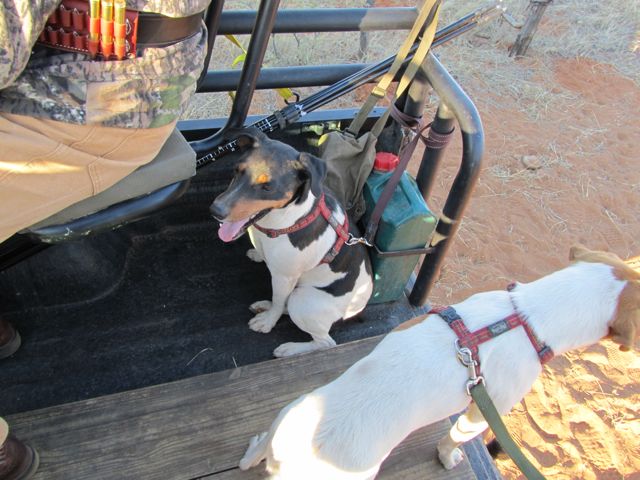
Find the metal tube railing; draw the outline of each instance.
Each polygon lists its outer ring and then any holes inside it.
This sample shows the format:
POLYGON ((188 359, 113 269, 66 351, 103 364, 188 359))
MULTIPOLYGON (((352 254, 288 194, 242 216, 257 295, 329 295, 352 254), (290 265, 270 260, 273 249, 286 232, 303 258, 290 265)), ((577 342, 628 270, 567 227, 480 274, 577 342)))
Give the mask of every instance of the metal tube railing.
MULTIPOLYGON (((263 89, 289 87, 321 86, 330 85, 337 89, 338 85, 332 85, 340 81, 340 85, 349 85, 351 89, 344 91, 339 91, 339 96, 368 82, 375 81, 378 75, 382 75, 393 62, 394 56, 390 56, 377 64, 326 65, 297 67, 263 68, 259 74, 255 89, 263 89), (352 78, 359 75, 365 82, 349 82, 352 78), (367 75, 372 72, 376 75, 367 75)), ((434 48, 448 42, 478 25, 502 13, 499 2, 479 8, 437 31, 431 48, 434 48)), ((221 71, 208 71, 199 92, 223 92, 236 89, 242 71, 234 70, 223 70, 221 71)), ((410 51, 407 59, 411 59, 417 48, 417 43, 410 51)), ((303 21, 301 28, 311 32, 303 21)), ((324 11, 314 16, 319 17, 324 15, 324 11)), ((306 21, 314 17, 310 15, 306 21)))
POLYGON ((201 153, 212 149, 220 143, 221 138, 227 129, 243 127, 254 93, 258 76, 260 72, 270 36, 275 20, 280 0, 263 0, 260 4, 253 31, 240 77, 237 86, 234 100, 227 124, 224 129, 209 137, 191 144, 196 153, 201 153))
MULTIPOLYGON (((430 197, 435 177, 444 154, 445 150, 441 148, 435 148, 427 144, 425 148, 422 159, 416 178, 419 189, 426 202, 430 197)), ((430 129, 435 132, 443 135, 452 133, 455 122, 455 118, 445 103, 440 103, 434 119, 431 125, 430 129)))
POLYGON ((484 136, 482 124, 477 108, 455 80, 431 52, 424 65, 427 78, 443 104, 449 108, 459 125, 463 143, 463 153, 460 167, 448 194, 446 202, 432 242, 433 250, 424 260, 409 298, 410 303, 414 305, 425 305, 431 289, 438 275, 446 254, 460 225, 461 219, 479 175, 484 149, 484 136))
POLYGON ((207 72, 211 57, 213 48, 215 43, 215 39, 219 32, 219 28, 222 11, 224 6, 225 0, 214 0, 207 10, 204 19, 205 23, 207 26, 207 52, 205 58, 203 70, 200 75, 197 82, 197 90, 199 90, 206 77, 207 72))
MULTIPOLYGON (((329 8, 315 9, 286 9, 278 12, 272 33, 338 32, 400 30, 411 28, 417 16, 417 9, 410 7, 402 7, 398 8, 329 8)), ((219 33, 224 34, 250 34, 256 18, 256 11, 231 10, 223 13, 219 33)))

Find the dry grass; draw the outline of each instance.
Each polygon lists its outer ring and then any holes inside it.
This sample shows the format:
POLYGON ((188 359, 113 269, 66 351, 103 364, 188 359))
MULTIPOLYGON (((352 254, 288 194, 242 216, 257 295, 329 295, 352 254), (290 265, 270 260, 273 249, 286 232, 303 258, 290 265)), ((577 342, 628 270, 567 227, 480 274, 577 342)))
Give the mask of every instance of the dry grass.
MULTIPOLYGON (((524 62, 508 57, 507 50, 518 33, 505 23, 496 20, 437 50, 451 71, 470 90, 513 96, 526 114, 536 120, 552 105, 562 104, 568 108, 579 108, 579 99, 565 91, 545 88, 535 77, 551 75, 551 61, 557 57, 587 56, 599 61, 612 64, 622 73, 640 84, 640 2, 621 0, 602 2, 582 0, 567 0, 551 3, 524 62)), ((281 34, 272 36, 265 58, 265 66, 307 65, 329 63, 372 62, 393 54, 402 40, 404 32, 374 32, 370 34, 369 47, 363 60, 359 55, 359 33, 337 33, 281 34)), ((232 102, 226 93, 216 94, 198 94, 182 118, 218 117, 227 115, 232 102)), ((217 38, 210 69, 230 69, 234 58, 242 52, 224 38, 217 38)), ((448 0, 444 2, 440 25, 445 25, 484 3, 478 0, 448 0)), ((285 105, 275 92, 262 91, 257 93, 251 113, 268 113, 285 105)), ((524 18, 529 0, 504 0, 505 4, 516 18, 524 18)), ((280 8, 317 8, 317 3, 310 0, 283 0, 280 8)), ((257 1, 229 0, 226 4, 227 9, 256 9, 257 1)), ((340 0, 332 2, 331 7, 358 7, 364 5, 364 0, 340 0)), ((351 96, 337 101, 332 107, 353 106, 355 102, 351 96)), ((386 5, 414 6, 417 0, 382 2, 386 5)), ((496 103, 496 98, 490 96, 477 98, 480 110, 485 103, 496 103)), ((299 89, 303 97, 318 89, 299 89)), ((245 48, 248 44, 248 36, 238 36, 245 48)))
MULTIPOLYGON (((336 33, 309 33, 272 35, 263 64, 268 67, 315 65, 338 63, 355 63, 376 61, 392 54, 402 41, 404 32, 374 32, 370 38, 370 47, 364 58, 359 55, 360 34, 355 32, 336 33)), ((226 116, 230 110, 232 102, 226 93, 197 94, 182 118, 205 118, 226 116)), ((217 38, 209 69, 230 69, 234 58, 242 52, 225 38, 217 38)), ((257 91, 250 113, 270 113, 285 106, 283 99, 274 91, 257 91)), ((282 0, 279 8, 316 8, 319 3, 309 0, 282 0)), ((225 5, 226 9, 256 9, 257 1, 228 0, 225 5)), ((331 2, 330 8, 359 7, 365 2, 353 0, 340 0, 331 2)), ((353 106, 353 98, 341 98, 327 107, 331 108, 353 106)), ((303 98, 319 90, 321 88, 296 88, 303 98)), ((237 38, 244 47, 248 47, 249 35, 238 35, 237 38)))

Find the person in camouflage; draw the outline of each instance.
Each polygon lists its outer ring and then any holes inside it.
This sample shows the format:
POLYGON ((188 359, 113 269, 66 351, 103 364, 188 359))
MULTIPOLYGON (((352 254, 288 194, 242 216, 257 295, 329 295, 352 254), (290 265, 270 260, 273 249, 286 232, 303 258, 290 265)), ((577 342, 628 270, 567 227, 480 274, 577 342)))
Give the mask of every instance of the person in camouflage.
MULTIPOLYGON (((13 0, 0 7, 0 243, 16 233, 89 196, 99 193, 155 157, 173 129, 195 88, 206 54, 205 26, 197 33, 163 48, 146 48, 135 57, 117 61, 95 61, 84 55, 34 47, 49 17, 60 4, 60 0, 13 0)), ((9 434, 7 424, 0 417, 0 478, 28 478, 37 467, 37 454, 9 434)), ((205 10, 211 0, 126 0, 126 8, 173 17, 187 17, 205 10)), ((0 318, 0 358, 11 355, 20 345, 19 336, 12 325, 0 318)))

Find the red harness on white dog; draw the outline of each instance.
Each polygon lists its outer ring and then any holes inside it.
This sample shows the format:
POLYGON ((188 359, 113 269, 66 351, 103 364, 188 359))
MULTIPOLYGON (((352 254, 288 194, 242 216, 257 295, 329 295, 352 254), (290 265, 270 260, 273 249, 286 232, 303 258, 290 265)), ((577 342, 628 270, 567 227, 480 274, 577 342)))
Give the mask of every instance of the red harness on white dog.
POLYGON ((281 229, 270 229, 261 227, 256 224, 253 225, 255 228, 271 238, 275 238, 281 235, 292 233, 305 228, 313 222, 320 214, 324 218, 337 234, 336 242, 323 258, 321 263, 330 263, 338 254, 345 243, 349 238, 349 227, 348 218, 345 212, 344 223, 341 225, 333 215, 327 206, 325 200, 325 194, 323 193, 310 213, 289 227, 281 229))
MULTIPOLYGON (((468 367, 473 367, 476 379, 481 379, 480 362, 478 354, 479 350, 479 345, 508 331, 522 326, 537 353, 541 363, 545 365, 554 355, 552 349, 539 340, 527 322, 517 311, 514 304, 514 313, 499 321, 473 332, 469 331, 462 320, 453 307, 437 307, 428 312, 438 314, 452 328, 458 337, 456 343, 459 353, 465 353, 465 348, 469 353, 470 358, 460 360, 468 367)), ((510 291, 516 286, 513 282, 506 289, 510 291)))

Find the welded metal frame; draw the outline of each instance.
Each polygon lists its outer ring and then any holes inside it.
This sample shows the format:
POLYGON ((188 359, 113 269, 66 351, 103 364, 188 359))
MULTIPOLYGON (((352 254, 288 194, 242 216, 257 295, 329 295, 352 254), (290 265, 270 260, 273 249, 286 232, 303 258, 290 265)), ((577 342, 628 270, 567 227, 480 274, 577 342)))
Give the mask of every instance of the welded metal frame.
MULTIPOLYGON (((437 133, 449 133, 457 121, 462 136, 463 152, 460 167, 450 190, 431 245, 431 252, 426 255, 409 296, 409 301, 414 305, 424 305, 439 273, 446 254, 454 238, 479 174, 484 148, 484 137, 482 125, 477 109, 465 92, 431 52, 403 100, 405 113, 416 116, 420 115, 431 86, 441 101, 432 126, 437 133)), ((205 139, 190 142, 198 156, 219 145, 227 129, 242 126, 246 119, 246 113, 258 83, 260 68, 271 32, 280 17, 279 33, 295 27, 295 31, 320 31, 331 26, 316 15, 302 15, 296 18, 295 26, 282 20, 289 13, 277 13, 278 0, 263 0, 255 18, 255 26, 247 54, 247 59, 236 88, 236 96, 230 116, 225 126, 205 139)), ((319 71, 338 70, 336 66, 321 66, 295 70, 287 69, 275 70, 271 80, 263 76, 261 88, 286 85, 293 86, 306 86, 303 76, 317 75, 319 71)), ((426 147, 416 180, 423 196, 427 201, 444 151, 426 147)), ((234 14, 234 24, 230 26, 221 22, 219 31, 242 32, 247 30, 246 22, 253 18, 250 13, 234 14)), ((346 66, 343 73, 352 72, 363 66, 346 66)), ((340 31, 348 30, 349 19, 346 15, 340 31)), ((211 88, 205 76, 203 91, 211 88)), ((349 26, 359 31, 356 21, 349 26)), ((362 12, 352 13, 354 19, 362 12)), ((190 135, 187 127, 184 134, 190 135)))
MULTIPOLYGON (((410 29, 417 15, 416 8, 384 8, 377 8, 281 10, 277 12, 272 33, 296 33, 333 32, 410 29)), ((372 65, 368 64, 328 64, 320 65, 261 68, 255 89, 268 89, 286 87, 303 87, 331 85, 372 65)), ((251 21, 258 18, 255 11, 230 11, 214 14, 211 11, 213 4, 206 16, 210 39, 214 30, 219 35, 228 33, 235 34, 251 33, 251 21)), ((438 31, 433 41, 432 48, 445 43, 504 11, 496 4, 477 9, 438 31)), ((241 70, 204 70, 198 85, 198 93, 227 92, 236 88, 241 74, 241 70)), ((207 59, 210 58, 214 41, 210 40, 207 59)), ((216 4, 217 10, 221 6, 216 4)))
MULTIPOLYGON (((401 29, 410 28, 417 14, 415 8, 393 8, 391 13, 384 9, 322 9, 322 15, 318 15, 318 9, 285 10, 278 12, 279 0, 261 0, 257 12, 220 12, 220 4, 211 5, 205 17, 210 38, 214 30, 217 34, 238 33, 251 33, 251 38, 242 70, 217 72, 208 71, 199 78, 198 92, 207 92, 235 90, 235 95, 228 121, 224 128, 204 139, 192 142, 191 145, 198 155, 208 152, 220 144, 226 131, 243 125, 261 73, 272 78, 261 78, 260 88, 271 88, 275 85, 311 86, 326 85, 333 83, 361 69, 359 65, 327 65, 315 67, 288 67, 280 69, 261 69, 270 35, 274 33, 285 33, 345 31, 360 31, 380 29, 401 29)), ((210 39, 206 58, 210 58, 214 42, 210 39)), ((206 61, 205 70, 209 67, 206 61)))
MULTIPOLYGON (((280 11, 277 16, 272 33, 288 33, 370 31, 409 30, 412 26, 417 16, 417 9, 413 7, 387 7, 383 8, 322 8, 319 15, 319 8, 311 9, 288 9, 280 11)), ((221 21, 220 34, 250 34, 256 19, 256 12, 248 10, 231 10, 222 13, 221 21)))
MULTIPOLYGON (((440 133, 448 133, 457 121, 464 142, 460 168, 449 193, 431 245, 433 251, 426 255, 409 297, 410 303, 423 306, 436 279, 445 256, 458 228, 478 175, 484 147, 484 139, 480 117, 474 104, 437 59, 431 53, 406 95, 400 100, 404 112, 417 117, 422 111, 431 86, 440 98, 440 105, 431 128, 440 133)), ((214 0, 205 15, 209 40, 207 58, 210 58, 215 38, 219 33, 232 31, 241 33, 247 30, 246 22, 255 20, 244 66, 232 88, 236 93, 230 115, 222 127, 220 121, 181 121, 180 129, 191 140, 190 144, 199 156, 218 146, 227 130, 245 125, 248 110, 257 86, 267 88, 272 85, 266 81, 260 86, 258 81, 260 74, 268 70, 261 67, 271 32, 276 31, 362 31, 380 25, 363 21, 365 13, 379 23, 382 17, 373 9, 349 9, 341 12, 340 25, 333 25, 332 21, 307 11, 278 11, 279 0, 262 0, 256 13, 227 14, 227 25, 222 11, 224 0, 214 0)), ((331 83, 367 66, 363 65, 345 65, 341 67, 323 65, 307 71, 273 70, 284 84, 299 86, 306 85, 302 75, 317 75, 318 71, 326 73, 323 82, 331 83)), ((416 180, 426 201, 427 200, 444 150, 433 150, 426 147, 416 180)), ((16 234, 16 245, 5 243, 1 247, 10 247, 11 252, 2 256, 4 267, 44 247, 16 234)), ((345 126, 355 116, 355 109, 308 114, 299 123, 326 122, 340 120, 345 126)), ((386 15, 388 28, 408 28, 415 17, 415 9, 392 9, 386 15)), ((199 83, 200 91, 207 91, 207 83, 212 73, 205 67, 199 83)), ((442 31, 441 42, 447 41, 447 27, 442 31)), ((299 115, 286 118, 288 124, 292 123, 299 115)), ((470 14, 459 21, 468 21, 475 14, 470 14)), ((468 27, 463 23, 463 28, 473 28, 470 22, 468 27)), ((294 114, 296 106, 289 106, 294 114)), ((377 111, 372 116, 377 117, 381 112, 377 111)))
MULTIPOLYGON (((462 220, 463 215, 478 178, 484 151, 484 131, 479 113, 473 102, 440 62, 433 53, 429 53, 423 67, 427 80, 439 97, 440 103, 434 122, 441 133, 449 133, 455 120, 458 124, 462 138, 463 150, 460 167, 450 189, 431 244, 434 250, 425 257, 408 300, 414 305, 423 305, 427 300, 429 294, 439 274, 445 255, 450 247, 462 220)), ((431 189, 443 151, 426 148, 416 180, 424 198, 428 200, 431 189)))
MULTIPOLYGON (((256 18, 237 88, 229 117, 224 128, 209 137, 191 143, 192 148, 199 155, 210 150, 219 144, 225 132, 230 129, 242 127, 247 116, 263 61, 270 37, 275 21, 280 0, 262 0, 257 11, 256 18)), ((206 25, 210 28, 218 29, 220 25, 206 25)), ((212 14, 209 23, 217 20, 212 14)), ((208 50, 207 56, 211 57, 208 50)), ((208 45, 209 50, 212 45, 208 45)))

